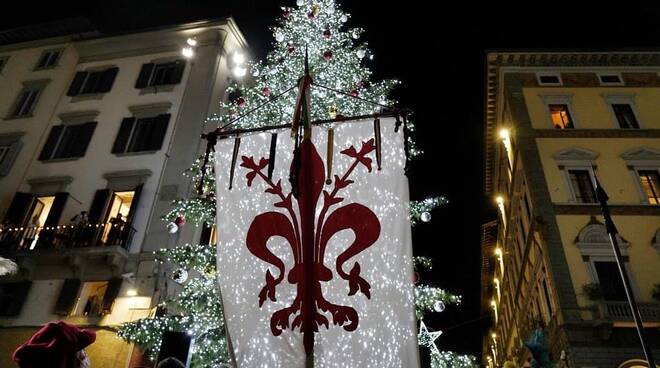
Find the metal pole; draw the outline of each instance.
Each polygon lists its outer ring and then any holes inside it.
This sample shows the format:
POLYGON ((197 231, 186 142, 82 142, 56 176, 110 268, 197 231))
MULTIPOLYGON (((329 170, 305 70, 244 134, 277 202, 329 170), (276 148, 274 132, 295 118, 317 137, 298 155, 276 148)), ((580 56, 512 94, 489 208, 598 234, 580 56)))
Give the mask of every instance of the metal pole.
POLYGON ((604 217, 606 229, 608 233, 614 252, 616 261, 622 280, 627 299, 632 312, 633 317, 646 359, 648 367, 652 368, 656 367, 652 352, 648 344, 643 326, 641 317, 637 303, 634 298, 627 273, 625 270, 617 239, 618 231, 611 217, 607 202, 609 198, 605 191, 600 184, 596 177, 596 193, 597 199, 600 204, 601 210, 604 217))

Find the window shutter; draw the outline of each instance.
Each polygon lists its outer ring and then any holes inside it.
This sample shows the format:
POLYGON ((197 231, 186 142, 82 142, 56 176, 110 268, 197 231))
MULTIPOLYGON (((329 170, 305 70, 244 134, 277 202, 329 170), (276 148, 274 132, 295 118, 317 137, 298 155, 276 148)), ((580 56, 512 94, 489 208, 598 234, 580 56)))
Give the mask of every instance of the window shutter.
POLYGON ((66 316, 70 315, 78 297, 79 292, 81 285, 81 279, 65 279, 57 301, 55 308, 54 313, 58 315, 66 316))
POLYGON ((121 153, 125 152, 129 137, 130 137, 131 131, 136 120, 134 117, 130 117, 123 119, 119 130, 112 148, 112 153, 121 153))
POLYGON ((56 147, 59 139, 63 131, 64 127, 63 125, 58 125, 53 127, 40 154, 39 159, 42 161, 51 159, 51 158, 56 147))
POLYGON ((57 226, 62 215, 66 202, 68 198, 69 194, 64 192, 55 193, 55 197, 52 205, 44 224, 44 226, 57 226))
POLYGON ((108 285, 103 299, 102 310, 102 314, 107 314, 111 313, 114 302, 118 295, 121 287, 122 282, 122 278, 114 278, 109 280, 108 285))
POLYGON ((175 64, 176 64, 176 67, 172 73, 170 77, 170 80, 168 84, 177 84, 181 81, 183 73, 184 72, 186 63, 185 60, 177 60, 175 64))
POLYGON ((32 283, 31 281, 23 281, 21 282, 13 283, 11 289, 9 296, 9 303, 4 312, 4 316, 17 316, 19 315, 24 304, 32 283))
POLYGON ((149 138, 150 140, 148 144, 148 150, 152 151, 156 151, 161 149, 163 142, 167 129, 171 114, 161 114, 154 118, 152 123, 152 128, 151 133, 149 138))
POLYGON ((154 63, 146 63, 148 64, 143 64, 137 80, 135 86, 135 88, 142 88, 147 87, 154 67, 154 63))
POLYGON ((105 221, 112 193, 110 189, 101 189, 96 191, 95 195, 89 210, 88 217, 91 224, 101 223, 105 221))
POLYGON ((139 185, 135 187, 134 192, 133 198, 131 204, 127 218, 127 222, 126 224, 127 226, 131 226, 137 210, 139 201, 144 184, 139 184, 139 185))
POLYGON ((88 74, 88 72, 82 71, 81 72, 77 72, 71 84, 67 93, 67 96, 75 96, 79 95, 84 82, 88 74))
POLYGON ((4 222, 10 226, 14 226, 18 227, 22 226, 27 222, 27 218, 34 204, 35 196, 30 193, 16 192, 16 193, 6 213, 4 218, 4 222))
POLYGON ((211 242, 211 237, 213 229, 211 225, 210 226, 207 222, 203 222, 202 229, 199 242, 200 245, 209 245, 211 242))
POLYGON ((77 130, 75 139, 73 142, 73 147, 71 147, 71 153, 70 157, 84 157, 85 154, 94 132, 97 122, 87 122, 89 123, 82 124, 76 127, 77 130))
POLYGON ((98 92, 103 93, 109 92, 111 90, 119 69, 118 67, 114 67, 104 71, 99 85, 98 92))

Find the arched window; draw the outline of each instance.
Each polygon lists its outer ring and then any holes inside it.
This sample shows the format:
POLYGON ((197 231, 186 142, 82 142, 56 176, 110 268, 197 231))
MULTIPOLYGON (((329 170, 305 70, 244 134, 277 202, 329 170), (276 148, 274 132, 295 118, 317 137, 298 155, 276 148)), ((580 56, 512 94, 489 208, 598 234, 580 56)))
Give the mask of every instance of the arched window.
MULTIPOLYGON (((610 240, 605 225, 592 217, 587 225, 584 226, 576 238, 575 243, 580 250, 583 259, 593 282, 601 286, 602 298, 606 301, 626 301, 626 296, 625 291, 616 262, 610 240)), ((620 251, 624 259, 624 266, 628 272, 630 278, 630 273, 627 262, 628 250, 630 245, 622 236, 617 237, 620 251)), ((634 284, 632 278, 630 282, 634 284)))
MULTIPOLYGON (((647 368, 648 364, 645 360, 641 359, 633 359, 624 362, 617 367, 620 368, 647 368)), ((657 364, 656 367, 658 367, 657 364)))

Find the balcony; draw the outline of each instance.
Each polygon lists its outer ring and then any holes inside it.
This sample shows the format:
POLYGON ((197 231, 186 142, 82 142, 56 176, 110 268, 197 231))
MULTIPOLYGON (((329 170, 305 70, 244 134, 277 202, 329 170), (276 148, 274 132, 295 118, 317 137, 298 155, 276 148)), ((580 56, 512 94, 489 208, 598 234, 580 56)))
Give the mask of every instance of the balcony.
MULTIPOLYGON (((602 320, 614 322, 634 322, 632 312, 627 302, 621 302, 605 301, 597 305, 598 311, 598 317, 602 320)), ((638 303, 641 317, 645 323, 649 323, 660 322, 660 303, 638 303)))
POLYGON ((128 250, 135 231, 133 227, 123 224, 101 223, 103 224, 69 225, 63 225, 48 227, 40 227, 0 228, 0 248, 1 252, 24 251, 32 251, 46 249, 71 249, 93 247, 116 246, 128 250))
POLYGON ((16 260, 21 270, 21 277, 40 279, 79 277, 98 278, 115 277, 122 273, 128 259, 128 252, 131 242, 136 231, 131 225, 104 223, 103 224, 69 225, 63 225, 48 227, 0 228, 0 253, 6 256, 16 260))

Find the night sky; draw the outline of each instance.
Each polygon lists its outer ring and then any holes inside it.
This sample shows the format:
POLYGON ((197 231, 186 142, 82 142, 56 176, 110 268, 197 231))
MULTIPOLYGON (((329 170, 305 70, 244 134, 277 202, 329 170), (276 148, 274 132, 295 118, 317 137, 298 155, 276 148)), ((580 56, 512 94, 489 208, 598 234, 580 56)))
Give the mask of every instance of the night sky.
MULTIPOLYGON (((479 288, 480 248, 480 224, 495 217, 492 200, 483 196, 484 100, 484 59, 486 50, 519 49, 582 49, 597 50, 641 47, 656 48, 660 42, 660 4, 627 2, 614 3, 577 1, 567 2, 438 2, 438 8, 430 6, 432 2, 410 1, 340 0, 340 7, 353 15, 349 25, 366 28, 363 36, 376 56, 371 65, 377 79, 398 77, 404 84, 394 92, 401 105, 413 109, 418 128, 417 143, 427 153, 413 162, 409 175, 412 199, 421 199, 431 195, 446 195, 451 204, 435 211, 431 223, 418 225, 413 232, 416 255, 432 256, 435 262, 432 272, 422 275, 422 280, 464 296, 461 308, 450 307, 444 312, 431 317, 426 323, 433 329, 441 329, 445 333, 436 341, 440 348, 480 355, 481 336, 489 318, 480 316, 479 288)), ((0 15, 0 29, 77 16, 87 17, 102 31, 125 30, 233 15, 246 38, 255 57, 262 58, 270 48, 272 37, 268 29, 281 14, 280 5, 294 5, 296 1, 254 0, 211 1, 193 0, 76 0, 38 3, 27 1, 15 2, 0 15)))

